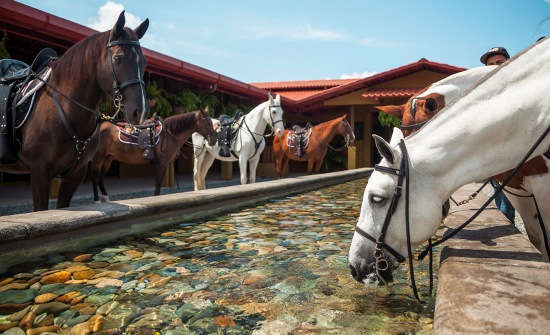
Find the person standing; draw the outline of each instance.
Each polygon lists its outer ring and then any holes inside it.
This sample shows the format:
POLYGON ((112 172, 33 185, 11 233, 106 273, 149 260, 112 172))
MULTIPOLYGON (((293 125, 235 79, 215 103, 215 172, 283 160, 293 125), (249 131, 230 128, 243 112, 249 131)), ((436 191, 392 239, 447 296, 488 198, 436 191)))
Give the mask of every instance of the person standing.
MULTIPOLYGON (((480 60, 483 64, 487 66, 492 65, 500 65, 509 59, 510 57, 507 51, 504 47, 493 47, 481 56, 480 60)), ((503 191, 495 196, 495 203, 497 207, 506 217, 510 222, 514 223, 515 213, 515 209, 506 197, 503 191)), ((491 184, 496 192, 498 186, 501 186, 495 180, 491 179, 491 184)))

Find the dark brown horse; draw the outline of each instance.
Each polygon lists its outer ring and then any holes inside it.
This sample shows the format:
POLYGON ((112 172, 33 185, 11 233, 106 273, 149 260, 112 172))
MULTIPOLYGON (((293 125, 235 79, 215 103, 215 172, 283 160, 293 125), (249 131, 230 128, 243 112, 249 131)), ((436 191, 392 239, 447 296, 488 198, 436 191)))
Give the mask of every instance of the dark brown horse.
POLYGON ((210 145, 214 145, 217 139, 215 131, 207 109, 190 113, 178 114, 167 118, 162 122, 163 130, 160 134, 157 142, 153 149, 153 160, 144 159, 144 150, 134 144, 123 143, 119 139, 119 127, 109 122, 102 123, 100 127, 100 146, 92 162, 92 179, 95 203, 100 200, 97 189, 98 183, 102 194, 101 201, 108 201, 108 195, 104 183, 104 178, 113 160, 134 165, 153 164, 155 173, 155 195, 159 195, 162 182, 167 168, 178 156, 183 146, 195 131, 207 139, 210 145))
POLYGON ((57 204, 58 208, 69 206, 73 194, 85 175, 88 163, 93 157, 97 149, 99 141, 98 120, 98 105, 103 94, 113 95, 119 102, 127 120, 131 123, 138 123, 146 114, 145 93, 142 80, 146 63, 138 41, 145 33, 149 24, 147 19, 134 30, 124 28, 125 22, 124 12, 122 12, 112 30, 95 34, 75 44, 58 59, 50 64, 52 72, 46 86, 36 97, 36 106, 25 125, 21 128, 20 135, 22 147, 16 164, 0 166, 0 170, 5 172, 31 175, 34 210, 48 210, 48 200, 51 180, 58 175, 62 177, 57 204))
POLYGON ((279 136, 275 136, 273 142, 273 149, 276 162, 276 168, 278 176, 282 177, 284 168, 289 159, 300 161, 308 161, 307 169, 308 173, 319 172, 330 143, 336 135, 344 136, 347 146, 355 140, 355 136, 351 127, 346 119, 346 115, 333 119, 312 127, 308 146, 306 147, 302 156, 298 156, 295 151, 290 148, 288 144, 288 138, 292 131, 285 130, 283 134, 279 136))

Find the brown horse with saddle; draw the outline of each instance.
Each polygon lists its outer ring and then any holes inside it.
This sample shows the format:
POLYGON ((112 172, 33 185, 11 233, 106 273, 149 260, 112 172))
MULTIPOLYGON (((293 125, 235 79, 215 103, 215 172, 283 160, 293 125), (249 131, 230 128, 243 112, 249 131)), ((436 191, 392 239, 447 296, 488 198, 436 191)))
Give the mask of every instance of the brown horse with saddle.
POLYGON ((125 27, 125 17, 123 11, 111 31, 95 34, 73 45, 57 60, 52 49, 41 55, 30 68, 21 67, 16 71, 9 71, 10 65, 4 61, 4 66, 0 66, 0 91, 8 103, 1 106, 0 115, 0 149, 0 171, 21 174, 31 174, 34 210, 47 210, 51 180, 58 175, 62 178, 57 204, 58 208, 69 206, 72 196, 85 175, 88 164, 96 152, 99 141, 99 118, 98 105, 103 94, 111 95, 128 122, 136 124, 146 117, 147 109, 143 77, 146 64, 139 42, 145 33, 150 22, 146 20, 133 30, 125 27), (30 95, 24 92, 31 81, 35 85, 44 85, 30 95))
POLYGON ((307 169, 308 173, 319 172, 324 159, 332 141, 336 135, 344 136, 346 143, 346 147, 355 140, 355 136, 351 127, 346 119, 346 115, 337 118, 312 127, 307 125, 306 128, 296 127, 292 130, 285 130, 283 134, 279 136, 275 136, 273 142, 273 149, 276 162, 276 168, 278 176, 282 177, 284 168, 289 159, 308 162, 307 169))
POLYGON ((218 137, 213 127, 207 108, 196 112, 179 114, 168 117, 162 121, 155 118, 149 120, 142 126, 136 127, 126 124, 114 124, 110 122, 103 122, 100 127, 100 146, 92 162, 92 179, 95 203, 100 200, 97 187, 99 185, 102 194, 101 201, 108 201, 108 195, 104 183, 104 178, 113 160, 134 165, 153 164, 155 173, 155 195, 159 195, 162 182, 167 168, 178 156, 182 147, 195 131, 207 139, 210 145, 214 145, 218 137))

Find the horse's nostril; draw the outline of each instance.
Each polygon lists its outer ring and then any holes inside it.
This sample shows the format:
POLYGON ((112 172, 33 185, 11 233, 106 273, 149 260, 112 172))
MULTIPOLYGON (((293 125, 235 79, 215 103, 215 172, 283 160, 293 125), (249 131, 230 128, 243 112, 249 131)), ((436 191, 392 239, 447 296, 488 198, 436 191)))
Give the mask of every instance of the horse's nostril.
POLYGON ((349 266, 352 277, 356 280, 358 280, 358 274, 356 270, 353 266, 353 265, 350 264, 349 266))

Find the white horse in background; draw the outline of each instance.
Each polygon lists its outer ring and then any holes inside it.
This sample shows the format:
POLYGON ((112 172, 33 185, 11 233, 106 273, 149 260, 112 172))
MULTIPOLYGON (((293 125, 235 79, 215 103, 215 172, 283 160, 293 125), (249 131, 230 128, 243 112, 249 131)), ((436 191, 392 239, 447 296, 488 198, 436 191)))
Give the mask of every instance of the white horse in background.
MULTIPOLYGON (((265 146, 264 134, 268 124, 272 128, 276 136, 284 132, 283 121, 283 111, 278 93, 274 99, 269 93, 268 100, 258 105, 248 113, 235 122, 234 128, 237 132, 232 141, 231 146, 231 150, 237 157, 232 154, 228 157, 223 157, 219 155, 220 148, 217 142, 213 147, 208 144, 204 137, 197 133, 192 134, 192 139, 194 150, 194 166, 193 177, 195 190, 205 189, 205 179, 208 171, 215 159, 228 162, 239 161, 241 184, 246 184, 247 180, 247 164, 250 169, 250 183, 255 183, 256 175, 256 169, 265 146)), ((218 125, 220 120, 212 119, 214 125, 218 125)))
MULTIPOLYGON (((546 38, 505 63, 452 104, 441 111, 416 133, 403 140, 409 156, 408 164, 410 241, 412 248, 419 246, 434 234, 441 221, 442 215, 441 206, 458 188, 466 184, 482 180, 514 168, 521 160, 538 138, 550 125, 550 45, 550 38, 546 38)), ((394 253, 406 258, 408 254, 405 220, 405 203, 406 185, 393 211, 389 207, 398 183, 398 177, 380 170, 373 172, 366 187, 357 227, 375 239, 379 238, 385 225, 383 244, 392 248, 392 252, 386 247, 375 256, 376 244, 357 231, 353 236, 349 253, 350 269, 354 278, 361 282, 369 283, 372 276, 382 279, 391 277, 391 273, 400 263, 394 253), (382 257, 392 264, 384 269, 376 269, 376 262, 382 257), (388 225, 383 224, 388 213, 388 225)), ((383 158, 379 165, 388 168, 399 169, 403 155, 398 143, 404 138, 399 129, 394 129, 390 144, 379 138, 375 139, 377 147, 383 158)), ((530 157, 538 156, 548 151, 550 146, 550 136, 547 136, 534 151, 530 157)), ((550 185, 539 185, 548 189, 550 185)))

